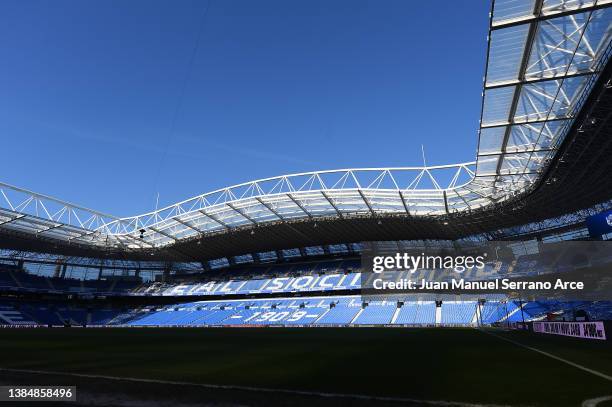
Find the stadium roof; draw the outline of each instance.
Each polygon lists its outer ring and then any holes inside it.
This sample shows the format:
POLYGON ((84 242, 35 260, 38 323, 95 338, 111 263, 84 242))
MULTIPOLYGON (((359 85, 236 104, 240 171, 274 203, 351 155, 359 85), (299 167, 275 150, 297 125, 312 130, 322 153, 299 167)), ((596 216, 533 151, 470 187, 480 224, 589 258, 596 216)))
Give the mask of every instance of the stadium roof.
MULTIPOLYGON (((125 218, 117 218, 50 197, 5 184, 0 187, 0 231, 63 244, 93 248, 137 251, 176 246, 182 242, 279 224, 314 223, 321 219, 330 220, 400 218, 405 220, 447 218, 497 206, 522 194, 540 181, 565 139, 609 59, 612 34, 612 1, 555 0, 496 0, 492 8, 477 157, 476 162, 444 166, 350 169, 293 174, 253 181, 213 191, 146 214, 125 218)), ((353 240, 362 240, 357 232, 353 240)))

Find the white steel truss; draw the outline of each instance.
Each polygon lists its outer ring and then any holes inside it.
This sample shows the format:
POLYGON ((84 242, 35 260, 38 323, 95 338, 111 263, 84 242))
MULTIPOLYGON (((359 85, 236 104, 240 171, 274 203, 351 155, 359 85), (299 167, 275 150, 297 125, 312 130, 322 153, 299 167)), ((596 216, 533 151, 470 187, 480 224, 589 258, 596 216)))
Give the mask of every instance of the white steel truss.
POLYGON ((129 248, 161 247, 179 240, 209 233, 220 232, 250 225, 256 226, 271 221, 288 221, 298 219, 337 216, 400 214, 408 216, 431 216, 484 205, 490 201, 488 190, 478 184, 462 190, 457 187, 473 181, 475 162, 454 165, 421 167, 349 169, 301 173, 262 179, 212 191, 146 214, 125 218, 119 218, 103 214, 43 195, 5 184, 0 183, 0 197, 7 208, 0 211, 0 228, 60 239, 69 242, 129 248))
POLYGON ((209 192, 146 214, 125 218, 114 217, 6 184, 0 185, 0 228, 65 242, 124 249, 162 247, 185 239, 274 222, 334 217, 401 215, 409 217, 440 216, 472 210, 503 201, 524 191, 534 184, 559 147, 611 53, 612 23, 612 0, 494 0, 490 22, 488 55, 484 85, 477 162, 443 166, 349 169, 293 174, 253 181, 209 192))

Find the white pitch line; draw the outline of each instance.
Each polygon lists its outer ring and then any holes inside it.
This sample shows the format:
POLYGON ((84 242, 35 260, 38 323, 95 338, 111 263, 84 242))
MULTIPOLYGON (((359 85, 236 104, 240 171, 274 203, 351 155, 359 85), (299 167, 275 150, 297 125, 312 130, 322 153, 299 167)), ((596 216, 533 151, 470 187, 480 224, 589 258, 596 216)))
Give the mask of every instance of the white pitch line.
POLYGON ((425 400, 395 397, 372 396, 357 394, 318 392, 298 390, 257 387, 233 385, 224 385, 174 381, 168 380, 125 377, 91 374, 24 369, 0 368, 0 372, 53 375, 95 379, 102 379, 118 381, 125 381, 141 383, 187 386, 191 386, 212 389, 249 391, 267 393, 281 393, 294 395, 315 396, 326 398, 350 398, 355 399, 407 403, 417 403, 423 405, 441 406, 450 407, 512 407, 507 405, 483 404, 479 404, 460 402, 456 402, 441 400, 425 400))
POLYGON ((603 402, 612 400, 612 396, 602 396, 604 397, 600 397, 586 400, 582 403, 581 407, 595 407, 598 405, 603 402))
POLYGON ((601 372, 591 369, 587 367, 568 360, 541 350, 504 337, 485 330, 480 330, 483 332, 503 340, 514 344, 521 347, 531 350, 574 367, 602 378, 612 382, 612 376, 610 376, 601 372))

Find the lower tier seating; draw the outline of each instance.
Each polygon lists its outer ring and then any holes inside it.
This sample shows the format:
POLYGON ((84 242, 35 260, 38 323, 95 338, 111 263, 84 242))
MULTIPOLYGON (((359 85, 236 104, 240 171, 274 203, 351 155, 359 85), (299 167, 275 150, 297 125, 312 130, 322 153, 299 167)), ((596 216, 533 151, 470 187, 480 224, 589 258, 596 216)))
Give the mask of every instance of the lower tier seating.
POLYGON ((41 302, 21 303, 0 300, 0 325, 95 325, 143 327, 152 326, 340 326, 352 325, 359 326, 384 325, 421 326, 471 326, 504 322, 516 322, 540 319, 556 310, 583 310, 592 316, 611 315, 612 302, 580 303, 561 303, 527 302, 521 307, 516 301, 488 301, 480 305, 473 301, 469 302, 448 301, 442 303, 439 309, 434 301, 404 302, 376 301, 363 302, 359 295, 298 298, 262 299, 215 301, 202 301, 135 308, 114 308, 106 307, 98 309, 85 308, 59 303, 50 304, 41 302))

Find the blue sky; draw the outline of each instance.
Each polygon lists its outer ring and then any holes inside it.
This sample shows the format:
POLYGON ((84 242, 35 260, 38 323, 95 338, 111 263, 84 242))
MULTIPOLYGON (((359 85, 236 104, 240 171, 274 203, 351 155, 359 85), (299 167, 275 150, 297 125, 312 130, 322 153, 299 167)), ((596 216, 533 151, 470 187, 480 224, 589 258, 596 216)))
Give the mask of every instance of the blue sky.
POLYGON ((117 1, 37 1, 5 0, 0 3, 0 130, 3 152, 0 162, 0 180, 119 216, 133 215, 153 209, 158 191, 162 206, 217 188, 263 177, 313 170, 356 167, 421 165, 421 144, 425 145, 428 164, 445 164, 474 160, 485 62, 489 4, 485 1, 416 2, 412 1, 310 0, 117 1))

